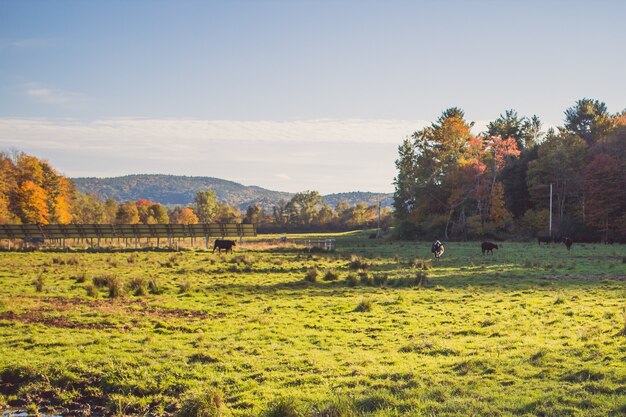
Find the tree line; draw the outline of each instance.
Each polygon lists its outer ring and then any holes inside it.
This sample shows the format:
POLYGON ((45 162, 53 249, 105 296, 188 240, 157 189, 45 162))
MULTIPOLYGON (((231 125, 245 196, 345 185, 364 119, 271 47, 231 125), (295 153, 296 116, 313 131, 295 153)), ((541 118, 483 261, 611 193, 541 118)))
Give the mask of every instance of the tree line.
MULTIPOLYGON (((343 230, 362 227, 372 227, 378 225, 378 207, 360 203, 353 205, 341 201, 334 207, 324 203, 320 194, 315 191, 307 191, 295 194, 289 201, 281 200, 268 211, 257 205, 249 206, 245 212, 218 200, 215 190, 197 191, 193 204, 186 206, 166 207, 159 203, 146 199, 132 200, 119 203, 112 198, 103 199, 92 193, 79 193, 72 181, 58 172, 46 161, 24 153, 0 153, 0 224, 48 224, 52 223, 67 224, 186 224, 209 223, 254 223, 262 231, 273 232, 325 230, 343 230)), ((383 208, 380 213, 382 227, 388 227, 391 222, 391 208, 383 208)))
POLYGON ((584 98, 566 110, 563 126, 543 132, 540 118, 522 116, 510 109, 488 124, 486 131, 478 135, 470 133, 474 123, 466 121, 463 110, 455 107, 445 110, 435 122, 406 138, 400 146, 396 167, 394 203, 398 236, 405 238, 432 238, 459 239, 528 237, 537 235, 559 237, 568 236, 580 241, 599 241, 626 240, 626 110, 611 115, 602 101, 584 98), (550 232, 550 188, 552 184, 552 228, 550 232))

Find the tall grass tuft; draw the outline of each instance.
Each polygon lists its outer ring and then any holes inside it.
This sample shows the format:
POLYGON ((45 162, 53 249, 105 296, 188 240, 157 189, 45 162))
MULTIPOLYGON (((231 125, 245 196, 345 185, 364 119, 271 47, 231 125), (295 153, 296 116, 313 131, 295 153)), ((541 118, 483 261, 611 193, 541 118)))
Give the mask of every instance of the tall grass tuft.
POLYGON ((322 279, 325 281, 335 281, 339 279, 339 273, 336 271, 332 269, 330 269, 326 271, 322 279))
POLYGON ((356 417, 358 414, 354 401, 349 398, 337 397, 336 399, 316 404, 311 407, 311 417, 356 417))
POLYGON ((120 277, 116 276, 111 276, 108 281, 107 285, 109 292, 109 298, 118 298, 123 296, 125 292, 125 284, 124 280, 120 277))
POLYGON ((358 283, 358 279, 356 275, 352 273, 351 273, 347 275, 346 280, 346 284, 350 287, 355 287, 358 283))
POLYGON ((139 296, 143 296, 147 293, 145 281, 143 277, 133 277, 128 283, 128 287, 130 291, 133 291, 134 295, 139 296))
POLYGON ((410 262, 409 261, 409 266, 418 269, 426 270, 430 269, 429 265, 428 265, 427 261, 419 258, 415 258, 415 259, 410 262))
POLYGON ((189 293, 191 290, 192 286, 190 282, 186 280, 184 280, 179 283, 179 293, 182 294, 189 293))
POLYGON ((133 252, 132 254, 128 256, 127 261, 129 264, 133 264, 137 262, 139 258, 139 254, 137 252, 133 252))
POLYGON ((108 287, 109 283, 113 278, 113 276, 109 274, 104 274, 106 275, 93 276, 92 281, 93 285, 99 288, 108 287))
POLYGON ((183 399, 181 408, 175 414, 176 417, 222 417, 226 412, 222 393, 218 389, 213 389, 206 392, 193 392, 183 399))
POLYGON ((373 307, 373 302, 371 298, 367 297, 368 298, 363 298, 359 304, 357 306, 354 311, 357 312, 368 312, 372 311, 373 307))
POLYGON ((44 278, 43 275, 39 275, 35 281, 34 280, 34 284, 36 292, 42 292, 45 286, 44 278))
POLYGON ((319 272, 316 267, 311 269, 309 269, 306 273, 304 279, 306 282, 315 283, 319 274, 319 272))
POLYGON ((147 283, 148 289, 152 294, 161 294, 162 291, 159 285, 158 281, 155 277, 151 277, 148 281, 147 283))
POLYGON ((86 282, 87 278, 88 275, 86 271, 82 271, 75 279, 76 283, 82 283, 86 282))
POLYGON ((96 298, 99 296, 99 292, 96 286, 92 284, 89 284, 85 286, 86 294, 91 297, 96 298))
POLYGON ((355 255, 351 255, 350 261, 348 264, 348 268, 352 270, 364 270, 368 268, 368 264, 362 260, 359 256, 355 255))
POLYGON ((302 405, 298 403, 294 399, 290 398, 280 398, 269 403, 266 409, 261 413, 261 417, 304 417, 305 415, 302 409, 302 405))
POLYGON ((387 283, 388 279, 388 275, 385 273, 378 273, 374 275, 373 280, 373 284, 376 286, 383 286, 387 283))

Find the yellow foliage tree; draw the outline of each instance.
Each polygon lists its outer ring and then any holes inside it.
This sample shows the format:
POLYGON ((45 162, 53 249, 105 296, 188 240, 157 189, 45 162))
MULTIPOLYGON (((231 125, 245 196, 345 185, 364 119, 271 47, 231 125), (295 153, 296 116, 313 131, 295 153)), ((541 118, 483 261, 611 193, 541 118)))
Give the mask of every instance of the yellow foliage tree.
POLYGON ((26 223, 49 224, 50 213, 48 209, 46 192, 32 181, 27 180, 22 182, 19 189, 19 208, 22 220, 26 223))

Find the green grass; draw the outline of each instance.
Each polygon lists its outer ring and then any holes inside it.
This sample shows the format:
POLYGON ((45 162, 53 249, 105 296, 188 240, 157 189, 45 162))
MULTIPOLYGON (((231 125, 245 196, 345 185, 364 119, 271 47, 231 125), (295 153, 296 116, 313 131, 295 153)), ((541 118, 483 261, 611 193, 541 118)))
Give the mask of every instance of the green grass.
MULTIPOLYGON (((447 243, 444 258, 432 261, 429 242, 392 242, 367 239, 369 232, 322 236, 337 238, 337 250, 332 253, 310 253, 294 244, 276 244, 277 237, 263 236, 237 247, 234 254, 214 254, 199 250, 179 252, 0 252, 0 406, 34 410, 91 410, 95 415, 300 416, 617 416, 626 413, 626 270, 624 246, 574 245, 569 255, 564 246, 504 242, 493 255, 482 256, 479 243, 447 243), (311 270, 319 271, 315 279, 306 279, 311 270)), ((289 235, 289 241, 310 237, 289 235)))

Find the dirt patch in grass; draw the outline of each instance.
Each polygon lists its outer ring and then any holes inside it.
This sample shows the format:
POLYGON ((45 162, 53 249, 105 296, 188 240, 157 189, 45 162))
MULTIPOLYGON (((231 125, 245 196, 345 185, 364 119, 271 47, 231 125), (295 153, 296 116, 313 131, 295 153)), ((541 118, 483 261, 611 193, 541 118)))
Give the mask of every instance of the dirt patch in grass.
MULTIPOLYGON (((20 313, 10 311, 0 313, 0 319, 3 320, 14 321, 31 324, 42 324, 48 327, 66 328, 75 329, 103 329, 118 328, 119 326, 102 323, 96 324, 88 324, 76 322, 67 317, 46 315, 41 311, 28 311, 20 313)), ((130 325, 125 325, 121 327, 125 329, 130 329, 130 325)))
MULTIPOLYGON (((121 313, 132 316, 139 314, 143 316, 149 315, 155 318, 180 318, 205 320, 210 319, 219 319, 225 317, 225 313, 219 313, 211 315, 204 311, 196 310, 189 310, 176 308, 172 309, 151 305, 144 300, 121 299, 111 300, 106 299, 100 300, 87 300, 83 298, 44 297, 39 299, 40 303, 32 307, 40 313, 89 310, 107 314, 116 313, 121 313)), ((16 297, 14 300, 20 299, 33 301, 33 298, 23 297, 16 297)))

